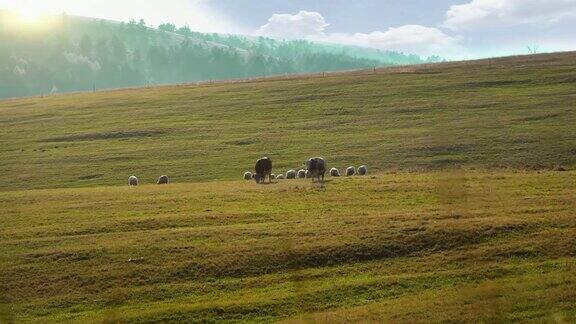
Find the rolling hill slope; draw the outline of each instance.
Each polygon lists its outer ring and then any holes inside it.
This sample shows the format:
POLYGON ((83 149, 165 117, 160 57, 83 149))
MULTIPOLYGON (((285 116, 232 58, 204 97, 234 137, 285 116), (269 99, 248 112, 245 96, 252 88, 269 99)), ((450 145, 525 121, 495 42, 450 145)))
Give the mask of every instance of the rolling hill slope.
POLYGON ((4 175, 0 190, 111 185, 123 185, 130 174, 137 174, 147 184, 161 174, 170 174, 176 182, 236 179, 246 170, 251 169, 256 158, 267 154, 276 162, 276 172, 299 167, 306 158, 317 155, 325 156, 331 166, 341 167, 366 163, 375 171, 444 168, 448 167, 485 168, 499 167, 548 169, 558 165, 571 169, 576 164, 576 147, 575 52, 457 63, 452 63, 336 74, 255 80, 251 82, 148 88, 15 100, 0 101, 0 172, 4 175))

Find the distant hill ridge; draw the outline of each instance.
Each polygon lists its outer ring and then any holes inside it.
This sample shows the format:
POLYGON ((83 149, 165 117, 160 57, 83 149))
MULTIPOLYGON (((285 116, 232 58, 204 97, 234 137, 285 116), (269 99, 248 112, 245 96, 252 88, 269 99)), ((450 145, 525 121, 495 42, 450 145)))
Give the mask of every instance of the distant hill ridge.
POLYGON ((438 56, 424 59, 414 55, 337 45, 315 43, 301 40, 285 41, 261 37, 257 38, 233 35, 208 34, 195 32, 186 27, 178 28, 171 24, 165 24, 156 29, 147 27, 144 21, 124 23, 91 18, 61 15, 47 17, 37 24, 24 24, 12 13, 0 11, 0 94, 0 98, 38 95, 54 93, 189 82, 343 70, 402 64, 415 64, 441 60, 438 56))

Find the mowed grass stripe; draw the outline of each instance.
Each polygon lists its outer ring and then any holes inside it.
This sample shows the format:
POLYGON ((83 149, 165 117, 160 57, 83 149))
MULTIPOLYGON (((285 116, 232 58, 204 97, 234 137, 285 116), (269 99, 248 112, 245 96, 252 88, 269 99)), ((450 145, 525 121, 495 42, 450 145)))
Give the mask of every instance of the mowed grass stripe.
MULTIPOLYGON (((392 302, 398 298, 405 298, 407 305, 419 306, 421 294, 451 292, 451 288, 468 287, 473 291, 498 280, 516 283, 503 285, 503 293, 510 294, 519 289, 531 289, 531 282, 522 283, 521 278, 532 278, 545 269, 551 286, 541 288, 568 297, 574 283, 568 280, 564 286, 552 285, 568 275, 573 264, 576 229, 574 172, 453 171, 385 174, 372 177, 333 180, 322 186, 306 181, 286 181, 279 184, 257 186, 251 182, 218 182, 160 187, 155 186, 41 190, 0 193, 0 208, 11 211, 2 220, 1 232, 3 300, 9 302, 10 314, 20 321, 96 321, 115 318, 124 321, 197 321, 208 320, 247 321, 270 321, 327 310, 346 312, 349 307, 382 302, 392 311, 379 313, 383 320, 396 313, 408 321, 412 313, 392 302), (111 229, 86 235, 68 236, 94 229, 111 229), (103 202, 101 208, 90 202, 103 202)), ((527 302, 519 295, 518 302, 502 308, 505 318, 534 319, 548 318, 558 312, 568 320, 574 316, 567 306, 550 308, 559 300, 555 296, 527 302), (538 307, 538 314, 529 313, 533 307, 538 307)), ((451 311, 460 302, 457 298, 439 305, 451 311)), ((476 303, 479 312, 491 303, 476 303)))

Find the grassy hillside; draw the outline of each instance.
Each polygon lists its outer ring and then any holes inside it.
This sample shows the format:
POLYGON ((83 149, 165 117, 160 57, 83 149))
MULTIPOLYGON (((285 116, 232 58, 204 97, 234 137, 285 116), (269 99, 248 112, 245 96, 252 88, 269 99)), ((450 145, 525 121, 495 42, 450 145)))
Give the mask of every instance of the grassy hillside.
POLYGON ((400 173, 371 177, 332 180, 321 187, 306 181, 286 181, 276 185, 258 186, 250 182, 218 182, 203 184, 180 184, 168 186, 114 187, 0 192, 0 245, 1 321, 32 322, 97 322, 117 320, 123 322, 262 321, 285 320, 292 322, 404 321, 409 322, 449 321, 494 322, 511 321, 576 322, 576 217, 576 172, 463 172, 400 173))
POLYGON ((276 172, 298 167, 310 156, 323 155, 331 166, 343 167, 365 163, 375 171, 418 169, 439 169, 455 166, 485 169, 495 167, 549 169, 557 165, 572 169, 576 163, 576 74, 575 53, 566 53, 413 67, 317 76, 256 80, 252 82, 150 88, 16 100, 0 101, 0 172, 3 176, 0 190, 117 185, 124 185, 129 175, 134 174, 149 184, 161 174, 168 174, 177 182, 238 179, 245 170, 251 169, 256 158, 266 155, 276 161, 276 172))
POLYGON ((576 321, 576 104, 575 53, 569 53, 336 74, 257 80, 249 82, 179 86, 0 101, 0 264, 0 322, 196 322, 203 321, 258 322, 443 322, 576 321), (367 177, 330 179, 322 185, 298 180, 263 185, 237 180, 264 154, 276 161, 276 172, 298 167, 310 156, 323 155, 331 168, 367 163, 372 173, 367 177), (169 174, 176 183, 166 186, 149 185, 161 174, 169 174), (145 185, 130 189, 125 184, 129 175, 137 174, 145 185))

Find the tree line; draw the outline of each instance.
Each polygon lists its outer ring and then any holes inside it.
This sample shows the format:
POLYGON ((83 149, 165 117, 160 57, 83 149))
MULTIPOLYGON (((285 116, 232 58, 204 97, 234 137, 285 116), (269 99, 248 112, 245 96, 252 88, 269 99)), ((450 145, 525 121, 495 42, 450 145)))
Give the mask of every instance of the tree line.
MULTIPOLYGON (((148 28, 144 20, 122 23, 61 15, 51 19, 44 29, 27 31, 20 29, 0 28, 0 98, 100 89, 255 77, 299 73, 306 73, 364 68, 389 65, 422 63, 440 58, 421 59, 417 56, 393 52, 385 52, 319 44, 306 41, 283 41, 260 37, 255 38, 231 35, 209 34, 194 32, 187 27, 178 28, 172 23, 163 24, 156 28, 148 28)), ((6 17, 0 14, 0 25, 6 17)))

